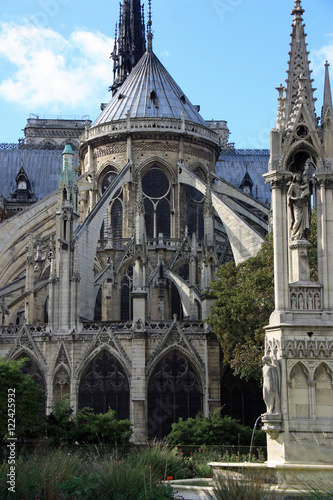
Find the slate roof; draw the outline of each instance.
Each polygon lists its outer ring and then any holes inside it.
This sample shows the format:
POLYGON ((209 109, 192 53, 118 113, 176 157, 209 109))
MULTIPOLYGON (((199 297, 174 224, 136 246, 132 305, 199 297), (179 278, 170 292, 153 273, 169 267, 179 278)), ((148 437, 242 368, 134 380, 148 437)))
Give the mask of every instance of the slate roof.
MULTIPOLYGON (((10 145, 6 148, 0 148, 0 195, 9 196, 11 187, 9 182, 13 181, 13 190, 15 187, 15 178, 21 167, 22 163, 30 181, 34 183, 34 193, 39 200, 58 189, 60 182, 60 177, 62 169, 62 150, 40 150, 18 149, 16 145, 10 145)), ((262 175, 268 171, 269 151, 236 150, 235 152, 229 152, 223 151, 220 156, 215 168, 216 174, 238 188, 246 172, 246 167, 254 184, 253 189, 253 195, 264 203, 271 198, 270 185, 265 183, 262 175)), ((77 158, 74 156, 74 165, 77 166, 77 158)))
POLYGON ((116 120, 126 119, 128 111, 131 118, 171 118, 180 119, 183 111, 185 120, 197 123, 207 128, 205 120, 203 119, 196 108, 189 100, 153 52, 148 51, 143 56, 114 96, 104 109, 100 115, 92 125, 93 127, 116 120))
MULTIPOLYGON (((23 162, 24 169, 30 181, 34 185, 33 189, 34 193, 38 200, 58 189, 60 182, 60 175, 62 168, 62 150, 42 150, 18 149, 15 145, 11 145, 0 149, 0 195, 3 194, 7 199, 11 190, 11 180, 13 184, 13 190, 16 187, 15 178, 21 167, 23 162)), ((75 166, 77 166, 77 158, 74 158, 75 166)))

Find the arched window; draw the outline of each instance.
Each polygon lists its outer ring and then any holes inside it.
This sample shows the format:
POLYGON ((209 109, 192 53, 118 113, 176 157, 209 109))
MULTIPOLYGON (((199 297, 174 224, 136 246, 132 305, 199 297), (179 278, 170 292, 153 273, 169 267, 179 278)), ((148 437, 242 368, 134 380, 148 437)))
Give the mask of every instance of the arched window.
POLYGON ((41 370, 38 365, 32 357, 28 354, 24 352, 16 359, 21 359, 25 358, 26 361, 22 368, 22 373, 31 376, 40 389, 40 397, 38 398, 40 402, 43 406, 44 412, 46 409, 45 402, 46 386, 44 377, 41 370))
POLYGON ((170 206, 168 201, 164 198, 157 203, 156 210, 156 231, 157 237, 161 233, 163 233, 164 237, 169 238, 170 236, 170 206))
POLYGON ((111 211, 111 223, 112 233, 114 238, 122 238, 123 234, 123 207, 122 203, 120 199, 116 199, 112 204, 111 211))
POLYGON ((133 268, 129 267, 124 273, 122 277, 121 284, 121 320, 131 320, 133 317, 133 301, 132 296, 133 274, 133 268))
POLYGON ((171 304, 171 319, 173 318, 176 313, 178 320, 183 320, 184 317, 182 304, 180 295, 176 286, 173 282, 168 282, 170 286, 171 304))
POLYGON ((190 237, 194 232, 198 240, 203 239, 204 235, 203 205, 204 195, 199 191, 191 186, 187 186, 187 221, 188 233, 190 237))
POLYGON ((119 361, 109 352, 103 350, 89 365, 82 378, 79 389, 79 408, 90 407, 97 413, 105 413, 110 408, 114 410, 118 419, 124 419, 129 418, 129 386, 126 374, 119 361))
POLYGON ((98 291, 95 304, 94 315, 94 321, 102 321, 102 291, 101 286, 98 291))
POLYGON ((142 188, 144 196, 145 217, 146 231, 148 237, 153 238, 158 238, 159 233, 163 233, 164 237, 169 238, 171 233, 170 226, 171 222, 170 207, 170 183, 168 178, 162 170, 157 166, 152 166, 142 178, 142 188))
POLYGON ((176 351, 173 351, 162 360, 157 366, 151 376, 148 387, 148 433, 150 438, 156 437, 163 439, 171 430, 171 426, 173 422, 177 422, 180 417, 184 419, 193 418, 198 412, 202 411, 202 390, 199 378, 195 370, 191 364, 183 355, 176 351))
POLYGON ((57 372, 54 378, 53 391, 53 398, 55 402, 57 401, 61 401, 62 397, 70 393, 70 378, 68 373, 64 368, 60 368, 57 372))
POLYGON ((49 319, 49 297, 47 297, 44 304, 44 323, 48 323, 49 319))

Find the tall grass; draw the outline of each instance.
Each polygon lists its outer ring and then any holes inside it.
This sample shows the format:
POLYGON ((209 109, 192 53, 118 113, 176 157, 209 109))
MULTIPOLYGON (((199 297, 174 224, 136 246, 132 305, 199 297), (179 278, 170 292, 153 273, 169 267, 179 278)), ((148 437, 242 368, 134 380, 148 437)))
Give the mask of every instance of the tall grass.
POLYGON ((15 478, 15 493, 8 491, 7 475, 8 471, 8 466, 5 462, 0 469, 0 499, 36 499, 51 500, 58 499, 60 494, 60 485, 76 475, 83 473, 83 469, 81 457, 75 453, 71 453, 60 450, 44 451, 40 450, 27 457, 23 455, 19 457, 16 463, 15 478))
POLYGON ((246 471, 241 469, 241 472, 224 471, 223 473, 218 473, 214 479, 213 486, 213 493, 206 493, 206 500, 264 500, 275 500, 281 497, 274 491, 270 491, 265 484, 266 482, 265 473, 261 471, 246 471))
POLYGON ((108 452, 106 449, 95 447, 90 452, 86 453, 63 449, 43 451, 39 450, 30 455, 22 456, 16 461, 16 484, 15 493, 8 491, 9 484, 7 483, 8 465, 5 461, 0 468, 0 499, 23 500, 150 500, 165 500, 173 498, 171 487, 162 484, 161 480, 171 471, 176 474, 176 466, 175 451, 167 447, 154 446, 136 453, 130 453, 123 458, 118 451, 108 452))

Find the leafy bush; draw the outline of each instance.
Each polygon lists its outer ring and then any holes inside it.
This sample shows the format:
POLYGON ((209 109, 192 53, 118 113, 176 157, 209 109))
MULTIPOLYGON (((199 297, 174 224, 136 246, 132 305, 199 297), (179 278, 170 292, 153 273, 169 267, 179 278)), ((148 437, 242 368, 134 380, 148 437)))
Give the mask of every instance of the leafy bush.
MULTIPOLYGON (((197 414, 196 418, 191 418, 184 420, 181 417, 178 422, 172 424, 172 431, 167 437, 168 444, 185 445, 200 445, 204 444, 211 445, 220 445, 224 444, 250 446, 252 433, 252 428, 243 426, 236 420, 228 416, 221 417, 221 410, 218 409, 211 413, 209 418, 205 417, 201 414, 197 414)), ((256 445, 262 446, 266 444, 265 432, 261 431, 255 431, 255 439, 256 445)))
POLYGON ((45 416, 43 412, 43 405, 41 401, 41 390, 31 377, 22 373, 22 368, 26 361, 25 359, 17 360, 9 360, 4 358, 0 358, 0 399, 3 403, 0 406, 0 443, 7 439, 9 410, 15 408, 15 414, 12 415, 15 420, 15 436, 22 438, 35 438, 41 436, 45 431, 45 416), (15 393, 7 390, 14 389, 15 393), (8 406, 3 402, 8 401, 8 406))
POLYGON ((129 419, 117 420, 116 415, 114 410, 110 409, 105 413, 95 414, 91 408, 84 408, 78 412, 76 419, 78 430, 77 441, 88 443, 102 443, 119 444, 128 442, 132 434, 131 423, 129 419))
POLYGON ((47 436, 51 446, 67 445, 72 444, 77 440, 77 433, 78 435, 77 426, 73 419, 73 410, 70 405, 70 400, 68 396, 66 396, 60 401, 56 402, 53 406, 53 410, 47 417, 47 436))

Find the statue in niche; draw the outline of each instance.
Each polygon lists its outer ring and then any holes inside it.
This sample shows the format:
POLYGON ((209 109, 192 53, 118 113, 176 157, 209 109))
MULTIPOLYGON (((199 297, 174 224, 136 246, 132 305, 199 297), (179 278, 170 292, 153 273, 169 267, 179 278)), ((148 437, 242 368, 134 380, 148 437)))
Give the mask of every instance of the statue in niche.
POLYGON ((304 302, 303 295, 304 294, 300 293, 298 299, 299 309, 304 309, 304 302))
POLYGON ((294 240, 308 240, 310 232, 311 208, 311 196, 310 189, 307 177, 305 174, 297 173, 293 175, 293 179, 287 194, 290 217, 291 225, 290 223, 291 239, 294 240))
POLYGON ((319 310, 321 307, 320 301, 320 297, 319 294, 315 294, 315 309, 319 310))
POLYGON ((307 308, 309 309, 313 309, 313 298, 311 294, 312 293, 308 293, 307 298, 307 308))
POLYGON ((280 365, 278 360, 269 355, 265 355, 262 359, 264 364, 263 369, 263 398, 265 402, 267 409, 267 414, 279 413, 281 412, 280 395, 281 378, 280 371, 280 365))

